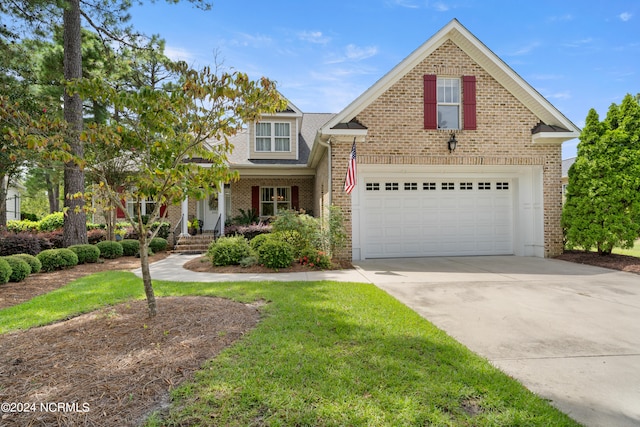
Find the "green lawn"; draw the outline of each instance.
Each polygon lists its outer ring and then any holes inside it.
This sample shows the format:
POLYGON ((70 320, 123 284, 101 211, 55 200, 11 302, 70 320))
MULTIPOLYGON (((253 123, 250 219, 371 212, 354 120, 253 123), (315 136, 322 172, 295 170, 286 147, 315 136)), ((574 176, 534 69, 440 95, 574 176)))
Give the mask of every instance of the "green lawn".
POLYGON ((614 248, 611 253, 639 257, 640 257, 640 240, 636 240, 633 248, 629 249, 624 249, 614 248))
MULTIPOLYGON (((158 295, 214 295, 249 303, 261 299, 269 303, 262 308, 263 318, 255 330, 205 365, 193 380, 174 391, 171 412, 164 418, 154 414, 147 426, 209 425, 240 426, 426 426, 572 426, 577 424, 435 327, 373 285, 330 282, 281 282, 191 283, 158 282, 154 285, 158 295)), ((142 298, 142 283, 132 273, 105 272, 80 279, 65 287, 21 305, 0 311, 0 330, 4 332, 50 322, 131 298, 142 298)))

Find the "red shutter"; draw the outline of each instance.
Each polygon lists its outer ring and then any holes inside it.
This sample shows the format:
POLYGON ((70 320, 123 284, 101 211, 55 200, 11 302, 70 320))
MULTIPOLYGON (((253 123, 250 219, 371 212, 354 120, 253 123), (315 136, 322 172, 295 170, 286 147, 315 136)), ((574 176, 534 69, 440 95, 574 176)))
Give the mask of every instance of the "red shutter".
POLYGON ((476 80, 475 76, 463 76, 463 116, 464 118, 463 129, 468 130, 477 130, 476 111, 476 80))
POLYGON ((166 204, 162 204, 160 208, 160 218, 163 219, 165 218, 165 214, 167 209, 167 205, 166 204))
MULTIPOLYGON (((117 219, 121 219, 126 218, 125 212, 121 209, 118 207, 116 207, 116 217, 117 219)), ((126 208, 127 204, 126 198, 122 198, 121 201, 122 205, 126 208)), ((123 193, 124 191, 124 187, 120 187, 117 189, 118 193, 123 193)))
POLYGON ((260 190, 259 186, 253 186, 251 187, 252 195, 252 199, 251 197, 252 203, 252 208, 258 215, 260 212, 260 190))
POLYGON ((291 197, 292 209, 294 210, 298 210, 299 208, 299 187, 297 186, 292 186, 291 189, 291 197))
POLYGON ((424 129, 437 129, 437 75, 424 75, 424 129))

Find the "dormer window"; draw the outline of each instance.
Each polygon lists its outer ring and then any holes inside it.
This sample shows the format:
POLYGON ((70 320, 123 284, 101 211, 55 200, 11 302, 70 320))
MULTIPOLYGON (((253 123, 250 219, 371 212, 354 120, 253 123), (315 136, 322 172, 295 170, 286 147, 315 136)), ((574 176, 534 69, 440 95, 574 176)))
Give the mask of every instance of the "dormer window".
POLYGON ((291 152, 291 140, 290 123, 282 122, 260 122, 256 124, 255 152, 291 152))
POLYGON ((456 78, 438 78, 437 83, 437 94, 438 110, 437 114, 438 122, 438 129, 454 129, 456 130, 460 128, 460 80, 456 78))

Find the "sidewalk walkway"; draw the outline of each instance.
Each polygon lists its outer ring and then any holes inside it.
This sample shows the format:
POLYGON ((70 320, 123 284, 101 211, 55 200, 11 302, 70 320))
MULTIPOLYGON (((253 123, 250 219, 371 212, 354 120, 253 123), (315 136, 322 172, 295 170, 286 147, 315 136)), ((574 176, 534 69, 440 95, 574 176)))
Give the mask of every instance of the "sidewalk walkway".
MULTIPOLYGON (((180 282, 219 282, 242 281, 316 281, 325 280, 349 282, 360 282, 371 283, 358 269, 319 271, 310 270, 307 272, 257 274, 259 273, 215 273, 195 272, 181 268, 185 263, 201 255, 186 255, 172 254, 163 260, 150 264, 151 276, 153 280, 182 281, 180 282)), ((141 269, 139 268, 132 272, 141 278, 141 269)))

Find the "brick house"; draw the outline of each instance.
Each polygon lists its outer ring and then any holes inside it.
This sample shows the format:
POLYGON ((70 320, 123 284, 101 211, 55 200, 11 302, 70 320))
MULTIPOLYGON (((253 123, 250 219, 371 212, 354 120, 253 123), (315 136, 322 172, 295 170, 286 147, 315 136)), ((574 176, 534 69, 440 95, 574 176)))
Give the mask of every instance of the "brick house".
POLYGON ((238 214, 239 209, 256 209, 260 216, 270 216, 282 209, 302 208, 320 217, 331 203, 343 209, 351 239, 340 257, 354 260, 395 257, 510 254, 522 256, 550 257, 562 252, 561 208, 561 143, 579 136, 579 129, 472 34, 455 18, 338 114, 306 114, 290 103, 288 110, 265 117, 231 140, 236 148, 230 158, 230 167, 240 172, 240 181, 225 185, 215 201, 185 201, 181 207, 169 207, 170 219, 188 213, 201 217, 207 229, 238 214), (348 161, 354 141, 357 149, 357 182, 350 195, 343 190, 348 161))

